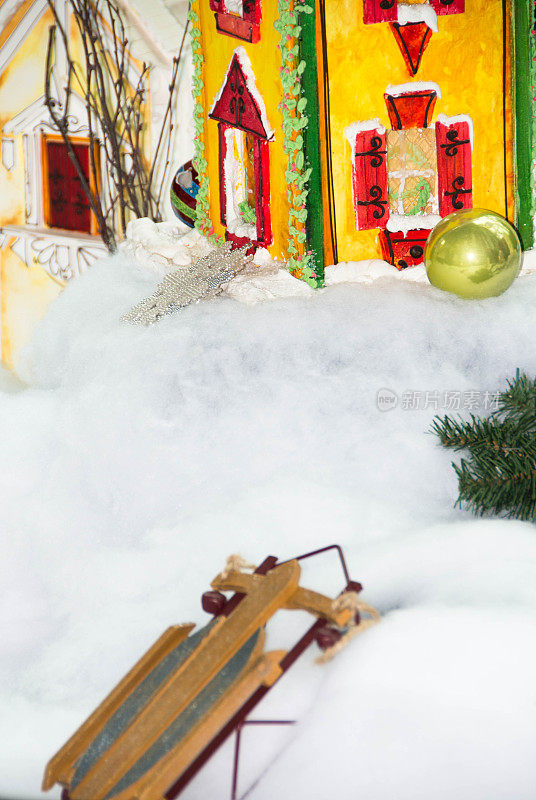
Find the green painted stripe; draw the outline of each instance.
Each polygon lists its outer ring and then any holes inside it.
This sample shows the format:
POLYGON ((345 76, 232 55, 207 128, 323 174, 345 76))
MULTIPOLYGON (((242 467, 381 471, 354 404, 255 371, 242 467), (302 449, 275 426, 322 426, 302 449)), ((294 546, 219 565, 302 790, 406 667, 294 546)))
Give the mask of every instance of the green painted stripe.
POLYGON ((172 189, 170 192, 170 199, 172 204, 178 211, 182 213, 193 221, 195 221, 196 217, 196 212, 195 208, 192 208, 179 198, 172 189))
MULTIPOLYGON (((307 238, 307 249, 313 251, 313 262, 319 285, 323 285, 324 275, 324 238, 322 181, 320 155, 320 121, 318 92, 315 12, 300 15, 301 35, 299 46, 299 56, 306 62, 306 67, 301 77, 302 95, 307 99, 306 114, 309 121, 303 133, 305 162, 312 170, 308 184, 306 232, 307 238)), ((314 9, 317 0, 308 0, 308 4, 314 9)))
POLYGON ((532 214, 532 197, 531 176, 532 172, 533 122, 532 84, 533 74, 531 31, 531 0, 513 0, 514 77, 515 155, 515 185, 516 225, 525 249, 532 247, 534 242, 532 214))

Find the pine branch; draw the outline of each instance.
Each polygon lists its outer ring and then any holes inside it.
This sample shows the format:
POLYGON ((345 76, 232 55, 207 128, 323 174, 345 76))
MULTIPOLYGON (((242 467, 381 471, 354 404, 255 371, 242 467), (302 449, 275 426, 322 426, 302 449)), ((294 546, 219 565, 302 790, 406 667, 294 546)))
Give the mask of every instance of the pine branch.
POLYGON ((468 451, 469 456, 461 460, 460 465, 452 464, 458 478, 459 491, 458 504, 464 502, 477 514, 499 514, 536 522, 536 381, 517 371, 515 379, 508 381, 508 389, 499 395, 498 410, 487 418, 480 419, 472 415, 469 421, 435 417, 431 431, 436 434, 444 447, 468 451))
POLYGON ((465 449, 476 450, 481 449, 497 453, 508 453, 527 446, 532 437, 524 431, 520 432, 519 427, 510 420, 502 420, 492 417, 485 419, 480 419, 471 414, 471 421, 455 420, 447 416, 443 418, 436 417, 432 424, 432 432, 438 436, 442 445, 457 450, 465 449))
POLYGON ((508 389, 499 395, 498 409, 495 413, 496 416, 508 415, 511 419, 515 419, 526 429, 536 426, 536 378, 532 379, 523 374, 517 368, 516 375, 513 381, 507 381, 508 385, 508 389))
POLYGON ((505 474, 499 470, 494 475, 487 471, 485 475, 474 465, 462 458, 461 465, 452 464, 458 477, 459 487, 458 503, 466 502, 473 512, 481 516, 488 514, 502 514, 524 520, 536 521, 536 462, 533 462, 532 468, 525 472, 515 472, 511 474, 505 474))

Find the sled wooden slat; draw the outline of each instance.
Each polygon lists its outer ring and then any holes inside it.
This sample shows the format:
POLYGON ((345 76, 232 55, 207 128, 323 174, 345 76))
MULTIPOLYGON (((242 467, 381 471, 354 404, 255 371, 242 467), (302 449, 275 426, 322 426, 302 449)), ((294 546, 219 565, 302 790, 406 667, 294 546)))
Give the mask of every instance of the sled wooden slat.
MULTIPOLYGON (((348 624, 353 613, 349 609, 335 610, 331 599, 319 593, 298 586, 295 591, 284 604, 284 608, 305 610, 334 624, 342 627, 348 624)), ((247 593, 253 591, 263 577, 258 575, 233 570, 226 574, 217 576, 211 584, 212 588, 222 591, 231 591, 247 593)))
MULTIPOLYGON (((296 591, 300 574, 299 564, 291 561, 260 577, 252 592, 247 594, 229 617, 220 617, 207 626, 208 632, 199 631, 187 639, 185 643, 202 636, 185 660, 158 685, 150 697, 144 697, 135 715, 126 724, 121 720, 133 699, 124 697, 136 683, 126 678, 112 695, 119 691, 116 702, 96 710, 99 725, 85 724, 71 740, 76 746, 67 745, 52 760, 46 769, 46 786, 58 781, 67 786, 71 800, 109 800, 117 796, 134 797, 133 785, 145 780, 151 798, 156 798, 151 787, 153 783, 152 771, 159 774, 163 756, 173 761, 173 752, 166 751, 171 732, 183 725, 183 719, 190 720, 200 697, 210 689, 213 681, 223 680, 226 665, 236 658, 250 656, 248 646, 253 647, 257 661, 261 654, 255 642, 262 639, 259 632, 270 618, 296 591), (117 731, 112 723, 118 718, 120 723, 117 731), (119 709, 120 700, 126 701, 119 709)), ((150 676, 140 661, 138 677, 150 676)), ((221 689, 233 696, 232 683, 221 689)), ((206 708, 207 719, 213 716, 212 708, 206 708)), ((183 743, 180 737, 176 743, 182 753, 183 743)), ((186 738, 197 728, 195 724, 186 738)), ((240 671, 247 665, 240 663, 240 671)))
POLYGON ((113 796, 113 800, 130 800, 135 797, 139 800, 152 800, 162 796, 169 787, 204 749, 208 741, 218 734, 227 722, 259 687, 272 685, 281 675, 280 660, 285 656, 285 651, 272 651, 255 659, 253 664, 239 679, 230 691, 224 695, 211 711, 210 715, 206 716, 181 743, 180 748, 172 750, 158 765, 158 769, 149 773, 135 785, 120 794, 113 796))
POLYGON ((174 800, 225 740, 247 722, 247 717, 269 690, 314 640, 325 650, 327 641, 349 638, 359 625, 356 602, 361 585, 350 580, 342 558, 346 583, 345 590, 334 599, 299 586, 300 570, 299 559, 315 555, 317 551, 278 564, 276 556, 268 556, 253 572, 235 555, 228 559, 227 568, 214 579, 211 592, 203 593, 202 606, 212 617, 205 626, 195 630, 192 624, 170 627, 156 642, 47 765, 43 782, 44 790, 59 782, 64 788, 63 800, 174 800), (264 652, 266 624, 279 609, 301 609, 318 618, 289 650, 264 652), (221 592, 235 592, 231 598, 221 592))
POLYGON ((47 764, 42 787, 45 792, 57 782, 66 783, 72 775, 74 763, 78 760, 93 739, 108 720, 153 668, 172 650, 186 638, 195 626, 191 624, 183 624, 169 627, 135 665, 52 759, 47 764))

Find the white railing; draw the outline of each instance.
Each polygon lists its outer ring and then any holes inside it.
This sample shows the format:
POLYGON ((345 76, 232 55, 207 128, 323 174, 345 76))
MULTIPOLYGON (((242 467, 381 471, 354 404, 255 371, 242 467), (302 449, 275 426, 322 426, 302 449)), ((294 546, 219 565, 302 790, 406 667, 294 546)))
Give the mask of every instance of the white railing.
POLYGON ((107 250, 99 237, 81 233, 52 229, 44 229, 28 226, 5 225, 0 228, 0 249, 8 247, 29 267, 37 263, 41 266, 55 279, 65 283, 84 272, 96 259, 106 254, 107 250))

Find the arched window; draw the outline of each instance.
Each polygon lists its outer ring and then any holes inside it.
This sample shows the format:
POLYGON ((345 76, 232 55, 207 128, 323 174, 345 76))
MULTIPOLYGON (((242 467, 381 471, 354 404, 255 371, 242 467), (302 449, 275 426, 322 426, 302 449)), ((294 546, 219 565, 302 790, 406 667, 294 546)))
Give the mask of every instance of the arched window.
POLYGON ((262 100, 256 87, 250 62, 243 48, 238 48, 234 54, 222 86, 215 100, 209 117, 219 122, 220 219, 226 230, 226 238, 240 244, 250 240, 260 246, 269 245, 272 240, 270 212, 269 165, 269 141, 273 136, 262 100))

